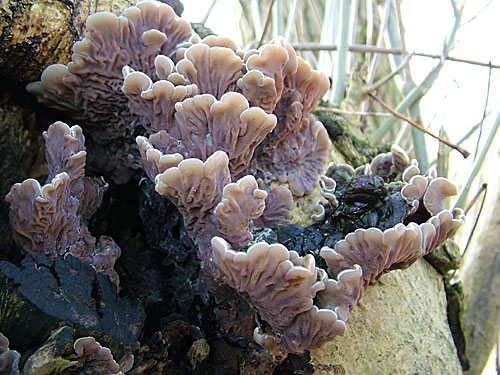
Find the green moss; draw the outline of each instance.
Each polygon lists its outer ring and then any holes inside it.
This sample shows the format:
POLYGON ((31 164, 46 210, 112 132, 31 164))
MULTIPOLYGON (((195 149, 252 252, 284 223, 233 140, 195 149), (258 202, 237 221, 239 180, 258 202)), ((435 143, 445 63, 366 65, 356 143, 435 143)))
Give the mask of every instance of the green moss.
MULTIPOLYGON (((370 160, 379 153, 389 151, 373 147, 368 141, 364 134, 360 130, 359 126, 348 121, 345 117, 325 111, 318 111, 314 113, 319 120, 323 123, 327 130, 332 143, 334 158, 335 162, 342 162, 357 166, 364 164, 370 160)), ((321 106, 326 103, 320 103, 321 106)))

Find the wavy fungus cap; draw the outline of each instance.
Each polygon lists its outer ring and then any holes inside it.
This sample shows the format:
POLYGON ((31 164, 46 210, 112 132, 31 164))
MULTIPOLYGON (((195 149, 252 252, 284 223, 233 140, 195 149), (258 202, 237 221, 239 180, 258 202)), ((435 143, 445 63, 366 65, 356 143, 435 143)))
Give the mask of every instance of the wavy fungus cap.
POLYGON ((73 370, 79 369, 80 373, 88 373, 104 375, 122 375, 131 369, 133 365, 133 355, 128 355, 120 366, 114 359, 110 349, 103 347, 92 337, 83 337, 76 340, 73 345, 74 355, 70 356, 70 359, 76 362, 71 368, 73 370))
POLYGON ((130 112, 127 105, 127 100, 121 91, 122 81, 122 68, 126 66, 155 75, 154 60, 160 54, 168 56, 174 53, 177 46, 192 38, 193 32, 188 22, 177 17, 170 6, 154 1, 141 1, 136 6, 127 8, 119 17, 109 12, 99 12, 88 17, 86 24, 87 31, 83 40, 75 43, 71 62, 66 66, 59 64, 48 66, 43 73, 40 82, 34 82, 27 85, 27 90, 36 96, 39 101, 68 114, 71 118, 84 122, 86 130, 90 132, 97 142, 105 143, 110 140, 130 136, 140 122, 130 112))
POLYGON ((272 355, 277 356, 290 352, 302 352, 307 349, 315 348, 345 332, 345 323, 351 310, 361 295, 362 283, 360 267, 355 267, 339 275, 338 280, 330 280, 324 271, 316 266, 314 257, 310 254, 302 257, 280 244, 269 244, 262 242, 254 244, 246 251, 234 251, 226 241, 215 236, 212 240, 214 262, 222 280, 243 295, 250 305, 255 308, 260 316, 268 325, 267 329, 256 328, 254 332, 255 341, 267 348, 272 355), (315 297, 318 297, 318 306, 315 305, 315 297))
POLYGON ((101 236, 98 241, 89 232, 86 225, 101 203, 108 186, 102 179, 85 177, 86 153, 81 127, 77 126, 70 127, 63 122, 55 122, 43 133, 48 167, 48 178, 43 186, 36 180, 30 179, 14 184, 5 198, 10 205, 9 212, 9 219, 15 241, 22 249, 31 254, 43 254, 52 260, 63 257, 67 254, 75 256, 85 263, 93 265, 98 272, 108 276, 118 287, 120 279, 113 267, 122 250, 109 236, 101 236))

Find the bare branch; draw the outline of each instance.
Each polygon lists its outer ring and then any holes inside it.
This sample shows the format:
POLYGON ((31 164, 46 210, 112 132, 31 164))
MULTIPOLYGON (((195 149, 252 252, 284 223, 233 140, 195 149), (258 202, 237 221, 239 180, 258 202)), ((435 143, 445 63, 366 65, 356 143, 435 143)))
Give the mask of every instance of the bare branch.
POLYGON ((262 46, 265 36, 266 35, 271 23, 272 15, 272 11, 275 1, 276 0, 271 0, 271 2, 269 6, 268 12, 265 24, 259 43, 257 47, 258 49, 261 45, 262 46))
MULTIPOLYGON (((350 52, 371 53, 380 53, 401 55, 404 52, 399 49, 389 48, 385 48, 374 46, 356 44, 349 46, 350 52)), ((323 50, 334 51, 339 48, 335 45, 328 45, 316 43, 292 43, 292 46, 297 50, 307 50, 316 51, 323 50)), ((453 57, 449 56, 445 56, 444 59, 451 61, 458 62, 487 67, 493 69, 500 69, 500 65, 472 60, 453 57)), ((425 57, 437 59, 443 59, 443 54, 432 54, 420 52, 413 52, 413 56, 425 57)))
POLYGON ((462 148, 458 146, 453 144, 447 140, 434 134, 426 129, 421 125, 393 109, 379 98, 369 93, 368 92, 368 96, 369 96, 380 104, 384 108, 390 112, 395 116, 407 122, 413 126, 417 128, 423 132, 437 139, 441 142, 456 150, 462 154, 466 158, 471 154, 462 148))
POLYGON ((321 111, 334 113, 338 114, 351 115, 369 116, 373 116, 388 117, 393 115, 389 113, 374 112, 352 111, 344 110, 336 108, 322 107, 318 107, 317 106, 316 111, 321 111))

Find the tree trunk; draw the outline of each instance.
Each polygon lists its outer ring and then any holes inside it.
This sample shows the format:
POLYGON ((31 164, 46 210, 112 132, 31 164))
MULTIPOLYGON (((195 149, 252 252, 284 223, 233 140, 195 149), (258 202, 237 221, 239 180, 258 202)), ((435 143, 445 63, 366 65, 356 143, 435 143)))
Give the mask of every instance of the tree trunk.
MULTIPOLYGON (((460 272, 459 278, 463 281, 466 302, 464 318, 466 323, 467 333, 467 355, 470 362, 470 374, 477 375, 481 374, 491 352, 497 343, 500 324, 500 238, 498 234, 500 230, 500 191, 492 191, 496 196, 492 197, 491 204, 485 204, 486 210, 482 214, 483 227, 481 232, 471 244, 465 259, 465 266, 460 272), (488 217, 488 223, 483 222, 488 217)), ((491 186, 495 186, 492 182, 491 186)))

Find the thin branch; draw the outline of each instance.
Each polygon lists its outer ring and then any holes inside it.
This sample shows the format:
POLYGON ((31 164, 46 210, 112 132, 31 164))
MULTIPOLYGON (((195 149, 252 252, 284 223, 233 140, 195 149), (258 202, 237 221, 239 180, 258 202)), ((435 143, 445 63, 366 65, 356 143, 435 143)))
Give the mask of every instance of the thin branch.
MULTIPOLYGON (((350 18, 351 30, 350 35, 351 33, 351 38, 349 42, 349 45, 355 43, 356 41, 359 17, 359 0, 352 0, 350 18)), ((350 54, 349 59, 349 65, 348 70, 349 72, 353 70, 355 60, 355 56, 354 54, 350 54)))
POLYGON ((463 27, 464 26, 470 23, 474 20, 485 10, 490 6, 493 1, 494 0, 489 0, 476 14, 469 19, 463 23, 463 27))
POLYGON ((383 78, 378 81, 374 84, 373 85, 364 87, 361 91, 361 94, 366 94, 369 92, 374 91, 376 90, 387 82, 404 69, 408 64, 413 54, 411 54, 406 56, 403 62, 393 71, 390 74, 383 78))
POLYGON ((267 16, 264 28, 262 32, 262 35, 260 39, 259 43, 257 47, 258 49, 261 45, 262 46, 265 36, 266 35, 271 23, 272 15, 272 11, 274 4, 276 0, 271 0, 269 7, 267 16))
POLYGON ((484 161, 491 145, 500 126, 500 110, 497 116, 490 131, 490 133, 483 147, 479 156, 475 162, 473 169, 456 202, 454 207, 461 207, 464 203, 474 179, 477 175, 481 169, 484 161))
MULTIPOLYGON (((366 1, 365 5, 366 11, 366 44, 371 45, 372 43, 374 28, 374 18, 373 1, 371 0, 364 0, 366 1)), ((370 62, 370 56, 368 53, 366 56, 366 62, 369 66, 370 62)))
POLYGON ((217 0, 213 0, 209 7, 209 8, 206 13, 201 22, 202 25, 206 25, 205 24, 211 13, 213 9, 216 4, 217 0))
POLYGON ((324 107, 318 107, 317 106, 316 111, 321 111, 334 113, 338 114, 349 115, 370 116, 376 116, 385 117, 392 116, 392 114, 383 112, 371 112, 355 111, 341 110, 343 109, 324 107))
POLYGON ((299 0, 293 0, 293 3, 291 7, 291 13, 288 17, 287 22, 285 33, 285 37, 288 41, 290 39, 295 22, 299 5, 299 0))
MULTIPOLYGON (((414 111, 414 114, 418 114, 419 108, 414 106, 428 91, 432 86, 438 77, 443 66, 457 32, 460 26, 460 17, 456 16, 454 22, 453 27, 449 36, 445 42, 441 57, 435 67, 431 69, 425 78, 419 85, 412 88, 407 85, 403 88, 403 93, 405 96, 396 108, 396 111, 401 112, 405 111, 410 107, 410 112, 414 111)), ((395 120, 395 118, 388 118, 378 129, 372 137, 372 140, 376 143, 380 142, 391 127, 395 120)), ((416 150, 416 154, 423 170, 425 170, 428 165, 426 158, 425 147, 420 147, 422 142, 415 144, 415 146, 419 146, 416 150)), ((415 132, 415 128, 412 128, 412 136, 414 140, 419 136, 415 134, 422 134, 415 132)), ((418 141, 423 141, 423 136, 418 141)))
POLYGON ((458 9, 454 0, 451 0, 452 7, 455 15, 456 17, 458 9))
POLYGON ((409 118, 398 112, 393 109, 379 98, 372 94, 368 93, 368 97, 369 96, 379 103, 382 107, 390 112, 395 116, 407 122, 421 131, 437 139, 441 142, 456 150, 462 154, 466 158, 471 154, 462 148, 453 144, 447 140, 440 137, 432 133, 419 124, 409 118))
POLYGON ((273 37, 275 37, 279 35, 283 36, 283 17, 282 4, 282 0, 276 0, 272 12, 272 26, 273 34, 272 32, 273 37))
POLYGON ((474 156, 474 160, 476 159, 479 149, 479 144, 481 139, 484 120, 486 116, 487 109, 489 98, 490 92, 491 76, 492 70, 490 67, 489 71, 487 87, 487 94, 484 108, 483 113, 482 119, 479 125, 479 131, 477 143, 475 152, 474 156))
MULTIPOLYGON (((401 11, 400 0, 396 0, 395 2, 396 10, 396 15, 398 27, 400 38, 400 43, 402 54, 403 57, 406 58, 407 54, 405 39, 404 33, 405 33, 402 17, 401 11)), ((408 82, 409 81, 411 80, 411 76, 410 71, 408 66, 406 70, 405 68, 405 78, 408 82)))
MULTIPOLYGON (((404 52, 400 49, 394 48, 386 48, 368 45, 355 44, 348 47, 350 52, 367 53, 380 53, 400 55, 404 52)), ((304 50, 319 51, 323 50, 330 51, 336 51, 339 47, 336 45, 314 43, 311 42, 307 43, 291 43, 295 50, 304 50)), ((500 65, 468 59, 459 58, 448 56, 444 56, 445 60, 482 66, 494 69, 500 69, 500 65)), ((443 59, 443 54, 432 54, 421 52, 411 52, 415 56, 437 59, 443 59)))
MULTIPOLYGON (((483 197, 476 217, 471 232, 469 236, 463 252, 462 254, 462 258, 465 257, 466 253, 468 249, 474 233, 477 227, 478 222, 480 217, 483 210, 486 199, 487 193, 487 185, 488 184, 484 183, 473 199, 467 206, 468 210, 473 205, 481 194, 483 194, 483 197)), ((467 213, 467 210, 463 212, 467 213)))
POLYGON ((486 196, 487 187, 487 183, 483 183, 481 187, 476 194, 473 199, 469 202, 464 210, 464 213, 467 214, 470 209, 471 209, 478 199, 483 192, 486 196))
MULTIPOLYGON (((449 157, 450 151, 443 142, 439 144, 437 155, 437 175, 443 177, 448 178, 449 172, 449 157)), ((448 138, 448 135, 443 125, 442 125, 439 132, 439 136, 446 139, 448 138)))
POLYGON ((251 12, 253 23, 255 39, 257 39, 259 35, 262 35, 262 25, 260 13, 259 1, 257 0, 252 0, 251 3, 251 12))

